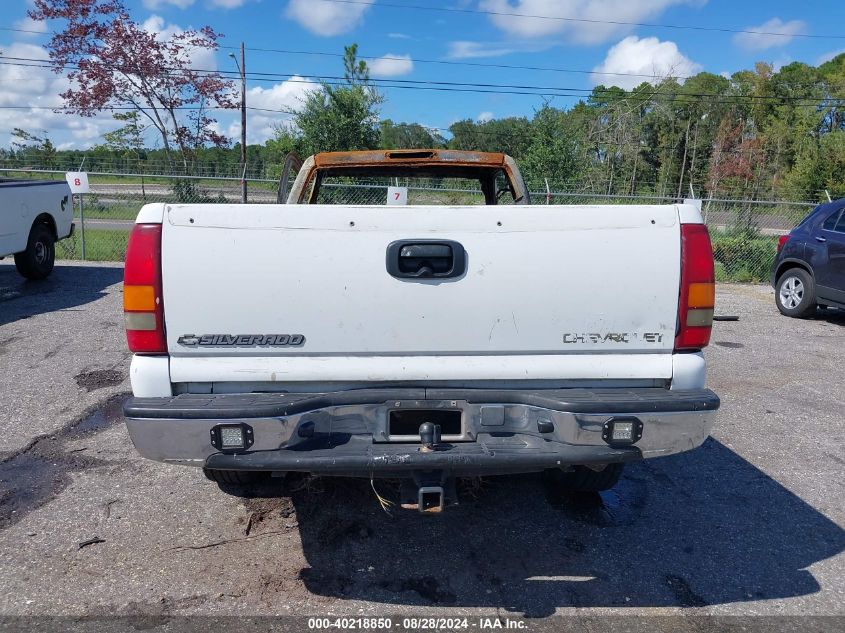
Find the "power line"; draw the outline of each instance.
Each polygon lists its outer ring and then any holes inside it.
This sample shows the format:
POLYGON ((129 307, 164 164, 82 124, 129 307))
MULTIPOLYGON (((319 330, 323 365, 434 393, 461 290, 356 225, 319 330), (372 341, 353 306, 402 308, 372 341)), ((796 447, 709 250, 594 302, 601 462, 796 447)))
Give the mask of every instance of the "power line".
MULTIPOLYGON (((525 65, 475 62, 414 58, 412 63, 418 63, 473 67, 514 70, 526 70, 575 74, 610 76, 652 78, 650 79, 661 78, 660 74, 632 73, 618 72, 525 65)), ((343 58, 343 54, 324 51, 305 51, 258 47, 245 47, 246 51, 296 55, 304 55, 343 58)), ((47 32, 9 27, 0 27, 0 31, 16 32, 46 36, 52 34, 47 32)), ((383 55, 377 59, 407 61, 406 57, 383 55)), ((219 49, 234 50, 239 50, 240 47, 234 46, 218 45, 219 49)), ((671 75, 677 79, 687 79, 691 76, 679 75, 671 75)), ((361 54, 362 59, 375 59, 377 56, 369 56, 361 54)))
MULTIPOLYGON (((593 69, 585 69, 528 65, 475 62, 436 59, 414 58, 410 61, 416 63, 512 70, 525 70, 571 74, 628 77, 639 77, 645 79, 659 79, 667 77, 658 73, 643 73, 604 71, 593 69)), ((344 54, 325 51, 308 51, 262 47, 245 47, 246 51, 296 55, 304 55, 343 58, 344 54)), ((387 55, 379 56, 360 54, 361 58, 366 60, 377 59, 396 61, 407 61, 408 57, 387 55)), ((16 32, 46 36, 52 34, 47 32, 9 27, 0 27, 0 31, 16 32)), ((218 44, 218 48, 228 50, 240 50, 239 46, 230 46, 218 44)), ((688 79, 693 76, 672 74, 668 76, 675 79, 688 79)), ((731 32, 779 35, 776 33, 768 33, 752 31, 737 31, 731 32)), ((429 8, 436 11, 442 9, 429 8)))
POLYGON ((757 30, 753 29, 739 29, 724 27, 710 27, 695 25, 686 25, 638 22, 615 20, 605 20, 532 14, 452 7, 435 7, 419 5, 401 4, 380 1, 376 4, 366 0, 318 0, 322 2, 338 4, 375 6, 395 9, 490 15, 500 17, 510 17, 578 23, 659 28, 740 34, 745 34, 788 37, 798 37, 820 39, 845 39, 845 35, 789 33, 757 30))
MULTIPOLYGON (((845 102, 845 96, 829 95, 817 98, 770 95, 736 95, 713 93, 700 93, 682 92, 662 95, 657 99, 655 94, 641 95, 634 92, 613 88, 587 90, 583 88, 546 86, 539 86, 527 84, 497 84, 466 82, 453 82, 429 80, 387 79, 370 79, 373 87, 387 89, 411 89, 450 92, 463 92, 487 94, 505 94, 529 96, 583 98, 608 96, 613 97, 618 95, 640 99, 644 102, 666 100, 682 104, 705 102, 711 104, 738 104, 755 102, 791 103, 795 105, 817 106, 845 102)), ((333 75, 322 75, 304 79, 300 74, 250 72, 246 77, 252 81, 285 81, 293 83, 314 83, 313 78, 329 86, 347 86, 345 77, 333 75)), ((20 57, 0 56, 0 59, 15 60, 1 64, 31 67, 54 68, 47 60, 20 57)), ((239 78, 240 74, 232 71, 191 68, 171 68, 170 71, 220 75, 225 78, 239 78)), ((66 67, 79 68, 71 63, 66 67)))
MULTIPOLYGON (((490 63, 427 59, 413 57, 411 61, 415 63, 433 64, 515 70, 526 70, 575 74, 649 78, 653 79, 663 77, 659 74, 633 73, 617 72, 525 65, 490 63)), ((265 52, 283 54, 320 56, 342 58, 344 54, 321 51, 307 51, 254 47, 246 47, 246 50, 254 52, 265 52)), ((408 57, 385 55, 376 57, 382 60, 401 61, 407 61, 408 57)), ((671 75, 677 79, 687 79, 691 76, 679 75, 671 75)), ((375 57, 361 54, 361 58, 367 60, 376 59, 375 57)), ((239 47, 221 45, 220 48, 229 49, 235 49, 239 47)))
MULTIPOLYGON (((486 94, 500 94, 549 97, 583 98, 607 96, 615 96, 615 91, 608 90, 596 92, 573 88, 550 88, 526 86, 525 89, 492 89, 498 86, 506 88, 508 85, 492 84, 490 89, 471 86, 483 86, 483 84, 473 84, 439 85, 447 82, 416 82, 424 85, 408 84, 411 80, 377 80, 390 83, 376 83, 374 87, 382 89, 403 89, 448 92, 464 92, 486 94)), ((622 91, 622 96, 626 97, 641 98, 644 104, 654 101, 669 101, 677 104, 686 105, 699 103, 733 105, 757 101, 787 102, 797 106, 810 106, 817 107, 824 104, 834 104, 845 103, 845 97, 826 97, 816 100, 800 97, 757 95, 721 95, 713 93, 682 93, 642 96, 630 91, 622 91)), ((280 75, 276 78, 289 77, 285 81, 293 83, 314 83, 313 79, 319 80, 322 84, 333 86, 347 86, 342 77, 328 76, 318 76, 311 79, 301 78, 297 75, 280 75)), ((252 81, 276 81, 269 78, 253 77, 252 81)))

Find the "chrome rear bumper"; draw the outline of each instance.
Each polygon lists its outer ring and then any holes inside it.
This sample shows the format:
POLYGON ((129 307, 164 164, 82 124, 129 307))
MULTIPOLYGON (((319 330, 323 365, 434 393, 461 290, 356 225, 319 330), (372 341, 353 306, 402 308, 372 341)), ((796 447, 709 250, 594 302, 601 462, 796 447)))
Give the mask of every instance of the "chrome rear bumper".
POLYGON ((467 475, 538 471, 548 468, 630 461, 682 452, 699 446, 709 435, 720 399, 710 390, 671 391, 664 389, 572 389, 521 391, 481 389, 394 389, 357 390, 322 394, 256 394, 182 395, 169 398, 133 398, 124 407, 132 442, 143 456, 160 461, 220 469, 298 471, 323 474, 395 476, 412 471, 434 469, 467 475), (445 438, 436 451, 422 451, 420 441, 391 441, 390 414, 397 411, 460 411, 460 432, 445 438), (247 450, 223 452, 214 448, 209 439, 213 429, 222 424, 246 425, 252 431, 253 443, 247 450), (630 445, 610 445, 602 436, 609 420, 634 418, 642 424, 642 438, 630 445))

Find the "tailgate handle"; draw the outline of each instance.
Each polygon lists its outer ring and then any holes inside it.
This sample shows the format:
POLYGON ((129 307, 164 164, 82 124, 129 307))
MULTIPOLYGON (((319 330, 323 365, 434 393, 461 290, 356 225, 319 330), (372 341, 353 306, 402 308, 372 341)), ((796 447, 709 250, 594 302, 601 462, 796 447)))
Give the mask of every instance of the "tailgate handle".
POLYGON ((466 254, 462 245, 456 242, 447 240, 402 240, 393 242, 388 246, 386 266, 389 274, 399 279, 445 279, 461 277, 466 271, 466 254))

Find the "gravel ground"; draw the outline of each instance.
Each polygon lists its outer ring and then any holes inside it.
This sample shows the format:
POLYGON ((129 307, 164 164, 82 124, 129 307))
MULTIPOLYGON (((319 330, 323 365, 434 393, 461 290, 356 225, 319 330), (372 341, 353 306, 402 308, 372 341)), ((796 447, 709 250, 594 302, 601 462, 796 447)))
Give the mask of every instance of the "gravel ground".
POLYGON ((128 389, 128 358, 120 325, 120 268, 62 263, 46 284, 23 283, 6 262, 0 263, 0 412, 0 614, 128 615, 339 614, 513 614, 542 618, 556 613, 587 618, 609 614, 845 615, 845 535, 843 411, 845 316, 833 311, 804 322, 779 316, 769 287, 720 286, 717 313, 739 315, 739 322, 717 322, 709 355, 710 385, 724 399, 714 436, 694 452, 631 465, 616 489, 602 495, 562 496, 536 475, 463 482, 462 503, 436 518, 401 512, 389 517, 378 506, 367 481, 298 479, 232 496, 205 479, 198 470, 145 461, 135 454, 121 420, 120 405, 128 389))

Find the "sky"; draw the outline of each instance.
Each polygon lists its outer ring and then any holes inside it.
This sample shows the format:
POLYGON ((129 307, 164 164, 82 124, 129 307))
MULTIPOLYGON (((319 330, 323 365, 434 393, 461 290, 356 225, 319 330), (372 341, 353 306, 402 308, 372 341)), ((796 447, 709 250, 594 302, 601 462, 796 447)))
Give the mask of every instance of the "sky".
MULTIPOLYGON (((320 77, 342 75, 342 48, 355 41, 374 78, 396 81, 432 81, 570 88, 578 96, 598 84, 633 87, 649 76, 686 76, 702 71, 730 74, 764 60, 778 67, 797 60, 815 65, 845 50, 845 2, 817 0, 479 0, 124 0, 134 19, 164 39, 178 30, 208 26, 225 35, 222 45, 236 47, 245 42, 247 72, 286 75, 248 82, 248 106, 273 110, 295 108, 320 77), (781 36, 673 28, 666 25, 775 32, 781 36), (547 19, 507 16, 502 13, 543 16, 547 19), (489 65, 521 66, 534 68, 496 68, 489 65), (580 21, 547 18, 576 18, 580 21)), ((108 114, 85 118, 37 108, 59 106, 68 81, 46 69, 28 68, 0 63, 0 145, 7 146, 14 126, 48 136, 61 149, 83 149, 102 143, 102 134, 118 126, 108 114)), ((384 88, 385 102, 380 116, 399 122, 417 122, 445 133, 450 124, 463 119, 483 120, 513 116, 530 116, 543 102, 543 97, 533 95, 384 88)), ((0 50, 3 56, 40 59, 48 56, 42 47, 55 25, 31 22, 25 15, 31 0, 3 0, 4 11, 0 23, 0 50)), ((249 143, 262 143, 272 136, 274 127, 285 122, 287 115, 250 111, 247 126, 249 143)), ((235 71, 229 48, 213 53, 204 52, 194 60, 195 67, 235 71)), ((220 130, 234 140, 241 134, 237 112, 217 112, 220 130)), ((550 102, 557 107, 571 106, 578 97, 555 96, 550 102)))

